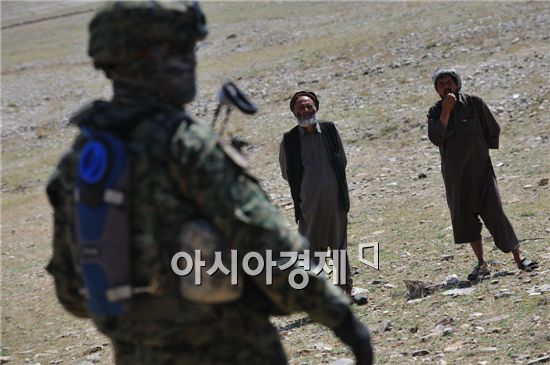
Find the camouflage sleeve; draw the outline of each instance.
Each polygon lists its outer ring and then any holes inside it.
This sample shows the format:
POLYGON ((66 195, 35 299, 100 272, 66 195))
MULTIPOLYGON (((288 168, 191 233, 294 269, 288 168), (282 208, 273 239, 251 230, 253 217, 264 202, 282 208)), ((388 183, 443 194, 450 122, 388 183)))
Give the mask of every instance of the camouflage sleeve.
POLYGON ((67 163, 70 155, 66 155, 61 161, 51 177, 47 186, 47 192, 50 203, 53 208, 53 218, 54 222, 53 233, 53 252, 52 257, 46 269, 54 278, 57 297, 65 309, 72 314, 78 317, 89 317, 85 304, 85 298, 78 292, 83 286, 80 276, 76 271, 73 262, 73 249, 74 245, 72 232, 73 226, 72 217, 66 212, 72 206, 71 202, 73 198, 73 191, 68 184, 63 172, 66 168, 67 163))
MULTIPOLYGON (((172 173, 185 195, 193 199, 203 214, 211 220, 229 239, 232 248, 237 249, 240 257, 251 251, 262 253, 272 249, 274 258, 281 252, 300 252, 305 248, 306 240, 290 229, 280 211, 272 205, 256 181, 252 178, 226 154, 218 142, 217 138, 207 127, 194 123, 183 123, 174 136, 172 146, 173 154, 177 161, 174 165, 172 173)), ((295 311, 306 311, 313 320, 332 328, 340 324, 350 311, 348 299, 342 291, 323 279, 308 272, 309 284, 302 290, 295 289, 290 285, 289 276, 293 270, 298 268, 296 264, 285 270, 273 270, 273 285, 266 285, 266 270, 253 278, 256 284, 281 311, 288 313, 295 311)))

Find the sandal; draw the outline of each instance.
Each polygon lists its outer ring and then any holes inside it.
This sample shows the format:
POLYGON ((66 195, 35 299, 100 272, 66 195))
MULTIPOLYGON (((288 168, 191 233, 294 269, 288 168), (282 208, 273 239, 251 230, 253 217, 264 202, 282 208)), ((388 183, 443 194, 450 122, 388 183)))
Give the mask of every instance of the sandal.
POLYGON ((519 269, 526 272, 530 272, 538 268, 539 268, 539 266, 538 262, 530 260, 526 258, 523 258, 519 264, 517 265, 519 269))
POLYGON ((482 264, 484 265, 477 265, 473 270, 468 276, 467 279, 470 281, 478 281, 483 279, 491 274, 490 269, 489 269, 487 264, 482 264))

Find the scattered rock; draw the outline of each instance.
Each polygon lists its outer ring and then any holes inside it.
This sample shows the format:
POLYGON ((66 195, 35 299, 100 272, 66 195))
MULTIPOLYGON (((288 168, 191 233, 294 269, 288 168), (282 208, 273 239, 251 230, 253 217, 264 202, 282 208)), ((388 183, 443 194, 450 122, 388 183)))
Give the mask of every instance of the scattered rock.
POLYGON ((341 358, 343 359, 339 359, 329 364, 332 365, 351 365, 355 364, 355 361, 353 359, 347 358, 341 358))
POLYGON ((459 279, 457 275, 455 274, 451 274, 453 275, 449 275, 445 280, 445 284, 448 286, 450 286, 455 285, 459 283, 459 279))
POLYGON ((417 350, 413 351, 411 355, 414 357, 423 356, 430 354, 430 351, 429 351, 425 349, 420 349, 422 350, 417 350))
POLYGON ((386 284, 384 284, 383 287, 386 288, 390 289, 398 287, 396 285, 389 283, 386 284))
POLYGON ((389 331, 392 329, 392 325, 390 321, 386 320, 382 320, 379 325, 378 330, 379 334, 380 333, 384 332, 389 331))
MULTIPOLYGON (((417 179, 423 179, 427 178, 427 175, 424 173, 419 173, 417 177, 419 178, 417 179)), ((547 178, 546 180, 548 180, 547 178)))
POLYGON ((380 279, 375 279, 371 281, 372 286, 373 285, 377 285, 385 283, 386 282, 380 279))
POLYGON ((512 292, 505 290, 507 291, 502 291, 496 294, 494 297, 496 299, 504 298, 512 296, 513 294, 512 292))
POLYGON ((237 34, 233 34, 235 33, 229 35, 225 38, 228 39, 233 39, 237 38, 237 34))
POLYGON ((532 287, 528 290, 528 293, 531 295, 536 293, 541 294, 541 293, 550 292, 550 284, 544 284, 542 285, 536 285, 532 287))
POLYGON ((331 346, 321 342, 320 342, 313 344, 313 348, 316 350, 325 351, 332 351, 332 347, 331 346))
POLYGON ((541 178, 543 179, 539 180, 538 185, 541 186, 545 186, 549 184, 549 178, 541 178))
POLYGON ((443 329, 443 336, 446 336, 454 334, 456 331, 457 330, 453 327, 447 327, 443 329))
POLYGON ((479 350, 480 352, 489 353, 498 352, 498 348, 496 347, 484 347, 486 348, 482 348, 479 350))
POLYGON ((503 270, 499 271, 498 271, 493 274, 492 277, 495 278, 507 276, 512 276, 516 274, 514 273, 509 271, 503 270))
POLYGON ((550 355, 547 355, 530 361, 525 365, 531 365, 545 363, 550 362, 550 355))
POLYGON ((482 323, 487 324, 495 322, 498 322, 509 318, 510 317, 508 314, 504 314, 504 315, 497 316, 486 319, 482 321, 482 323))
POLYGON ((480 317, 484 315, 483 314, 479 312, 475 312, 473 313, 469 316, 468 320, 472 320, 480 317))
MULTIPOLYGON (((451 255, 446 255, 442 257, 442 261, 452 261, 454 259, 454 255, 450 254, 451 255)), ((455 274, 454 276, 456 276, 455 274)))
POLYGON ((465 288, 461 289, 453 289, 445 291, 442 294, 446 296, 457 296, 468 295, 472 295, 475 289, 476 288, 465 288))
POLYGON ((462 341, 458 341, 458 342, 444 348, 443 351, 444 352, 454 352, 460 350, 462 347, 463 349, 464 344, 462 341))

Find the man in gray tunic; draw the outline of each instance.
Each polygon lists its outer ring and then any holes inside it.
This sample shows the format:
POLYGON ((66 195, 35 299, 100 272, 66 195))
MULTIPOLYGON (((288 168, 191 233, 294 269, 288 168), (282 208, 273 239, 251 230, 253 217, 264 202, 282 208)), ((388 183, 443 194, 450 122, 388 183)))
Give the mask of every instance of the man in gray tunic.
MULTIPOLYGON (((347 162, 342 142, 334 123, 316 119, 319 103, 317 96, 311 91, 299 91, 290 100, 290 108, 299 124, 284 134, 280 147, 279 159, 282 175, 289 183, 294 204, 295 216, 299 232, 309 240, 311 252, 325 252, 329 246, 333 252, 337 250, 347 250, 347 213, 349 209, 349 197, 345 171, 347 162)), ((353 284, 350 271, 349 260, 346 253, 345 284, 341 286, 351 297, 353 284)), ((365 296, 352 296, 353 301, 365 303, 367 299, 365 296)))
POLYGON ((515 232, 503 210, 495 176, 488 149, 498 149, 500 128, 488 107, 481 98, 459 92, 461 88, 461 79, 457 71, 451 68, 439 68, 431 75, 434 86, 441 99, 428 111, 428 132, 430 141, 440 148, 441 168, 446 190, 447 202, 450 210, 455 243, 470 243, 478 262, 468 279, 479 280, 491 273, 484 258, 481 237, 482 225, 479 216, 493 237, 496 246, 505 253, 512 252, 516 264, 521 271, 532 271, 538 267, 538 263, 522 257, 515 232))

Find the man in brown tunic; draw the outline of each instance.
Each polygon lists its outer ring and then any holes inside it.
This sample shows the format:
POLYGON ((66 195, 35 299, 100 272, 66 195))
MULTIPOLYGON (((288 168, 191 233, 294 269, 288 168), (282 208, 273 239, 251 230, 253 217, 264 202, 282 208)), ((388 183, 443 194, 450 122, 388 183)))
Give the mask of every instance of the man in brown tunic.
POLYGON ((430 141, 439 147, 441 156, 441 168, 446 190, 447 202, 450 210, 455 243, 470 243, 478 261, 477 265, 468 277, 469 280, 478 280, 491 273, 484 258, 481 237, 482 226, 479 216, 493 237, 496 246, 505 253, 511 252, 519 269, 526 271, 531 271, 538 267, 537 263, 521 256, 518 240, 513 228, 503 210, 494 172, 489 154, 489 148, 498 149, 500 128, 488 107, 481 98, 459 92, 461 88, 461 80, 457 71, 451 68, 439 68, 431 75, 434 86, 441 99, 428 111, 428 132, 430 141))
MULTIPOLYGON (((299 232, 309 239, 311 252, 325 252, 329 246, 333 250, 347 250, 347 213, 349 209, 349 198, 345 170, 347 162, 341 139, 337 130, 332 122, 319 121, 316 114, 319 108, 319 102, 316 95, 309 91, 300 91, 295 94, 290 102, 290 108, 297 120, 298 125, 285 134, 281 143, 279 158, 282 175, 289 183, 294 204, 295 216, 299 232)), ((346 280, 342 288, 351 296, 353 284, 348 259, 346 254, 346 280)), ((365 303, 366 296, 353 296, 354 301, 365 303)))

